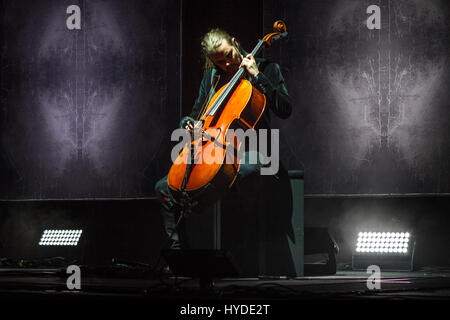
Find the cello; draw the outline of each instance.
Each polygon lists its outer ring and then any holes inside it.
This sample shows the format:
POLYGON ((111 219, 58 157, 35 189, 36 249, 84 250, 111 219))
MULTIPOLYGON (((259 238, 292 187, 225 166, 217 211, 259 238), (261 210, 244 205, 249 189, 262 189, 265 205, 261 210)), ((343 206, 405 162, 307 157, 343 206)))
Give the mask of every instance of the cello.
MULTIPOLYGON (((244 142, 232 133, 234 129, 254 129, 261 117, 266 107, 266 96, 255 88, 244 76, 245 68, 241 67, 236 72, 229 82, 220 88, 211 99, 203 113, 199 116, 200 120, 195 122, 194 131, 194 139, 184 146, 169 171, 167 179, 169 189, 175 199, 184 207, 190 208, 198 204, 209 204, 216 200, 233 185, 239 171, 242 154, 241 148, 244 142)), ((283 21, 279 20, 273 24, 274 32, 268 34, 259 41, 251 53, 255 58, 264 46, 269 46, 275 41, 287 35, 286 26, 283 21)))

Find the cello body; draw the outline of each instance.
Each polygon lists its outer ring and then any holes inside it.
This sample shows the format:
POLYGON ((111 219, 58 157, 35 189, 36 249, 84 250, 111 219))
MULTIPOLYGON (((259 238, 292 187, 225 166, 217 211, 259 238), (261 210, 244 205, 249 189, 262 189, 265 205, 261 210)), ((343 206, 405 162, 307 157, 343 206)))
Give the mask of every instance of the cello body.
POLYGON ((219 195, 231 187, 237 176, 239 169, 239 158, 236 153, 230 153, 229 150, 240 150, 243 143, 228 133, 230 129, 249 129, 254 128, 265 110, 266 96, 253 87, 249 81, 241 79, 225 104, 216 111, 213 115, 209 115, 209 111, 226 88, 228 84, 221 87, 211 100, 202 119, 203 125, 202 129, 209 135, 209 139, 202 136, 192 141, 190 145, 186 145, 171 168, 168 175, 168 184, 176 200, 182 196, 183 190, 191 198, 203 203, 209 203, 215 201, 219 195), (182 187, 188 168, 192 147, 195 148, 194 164, 191 169, 187 183, 182 187), (229 149, 227 153, 226 145, 229 149))

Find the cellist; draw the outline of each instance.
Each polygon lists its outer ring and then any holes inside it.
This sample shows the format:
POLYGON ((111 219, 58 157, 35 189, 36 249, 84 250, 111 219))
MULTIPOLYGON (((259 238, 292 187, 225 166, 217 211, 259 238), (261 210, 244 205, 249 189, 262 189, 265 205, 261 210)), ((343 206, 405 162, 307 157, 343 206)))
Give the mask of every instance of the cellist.
MULTIPOLYGON (((292 106, 286 86, 278 64, 261 58, 255 58, 243 50, 237 40, 221 29, 213 29, 205 34, 201 42, 202 51, 205 59, 205 72, 200 87, 198 97, 195 102, 191 113, 180 121, 180 127, 192 132, 194 125, 194 119, 198 119, 204 107, 213 96, 216 90, 226 84, 233 76, 240 67, 244 67, 246 71, 245 75, 252 85, 266 96, 266 108, 255 129, 264 128, 270 129, 270 118, 272 113, 282 119, 288 118, 292 110, 292 106)), ((180 207, 171 194, 166 175, 154 185, 156 194, 161 203, 161 212, 165 230, 170 239, 170 249, 177 249, 186 248, 187 244, 183 239, 185 238, 183 223, 178 226, 179 231, 175 229, 177 224, 180 207)), ((259 161, 261 154, 257 154, 258 163, 254 164, 250 163, 250 153, 258 151, 250 150, 244 153, 244 161, 240 166, 233 188, 252 176, 260 175, 261 162, 259 161)))

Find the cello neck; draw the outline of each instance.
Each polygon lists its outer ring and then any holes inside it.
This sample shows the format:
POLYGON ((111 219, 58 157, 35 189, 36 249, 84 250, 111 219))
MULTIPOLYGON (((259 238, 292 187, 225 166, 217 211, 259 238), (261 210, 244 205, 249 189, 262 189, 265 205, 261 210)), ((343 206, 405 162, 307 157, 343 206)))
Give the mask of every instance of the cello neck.
MULTIPOLYGON (((241 67, 236 73, 230 81, 229 84, 233 87, 243 74, 245 70, 245 68, 241 67)), ((259 54, 262 49, 265 42, 264 40, 259 40, 257 44, 253 50, 252 50, 251 54, 255 57, 259 54)))
POLYGON ((255 58, 260 52, 263 47, 263 46, 265 43, 265 41, 263 40, 259 40, 257 44, 251 53, 255 58))

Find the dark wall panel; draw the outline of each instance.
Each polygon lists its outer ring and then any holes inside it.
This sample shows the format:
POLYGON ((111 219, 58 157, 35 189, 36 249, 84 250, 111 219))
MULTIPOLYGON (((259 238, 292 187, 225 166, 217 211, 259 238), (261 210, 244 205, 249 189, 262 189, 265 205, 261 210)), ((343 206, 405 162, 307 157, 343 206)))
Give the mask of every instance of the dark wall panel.
POLYGON ((70 261, 75 258, 80 264, 101 265, 109 265, 112 258, 116 258, 147 263, 154 267, 157 262, 162 248, 167 245, 166 238, 162 226, 162 217, 157 214, 148 214, 159 210, 159 202, 155 199, 118 199, 98 200, 90 199, 80 200, 44 200, 22 201, 0 201, 0 256, 15 259, 44 259, 52 257, 63 257, 70 261), (39 245, 44 230, 56 230, 83 230, 77 246, 43 246, 39 245))
POLYGON ((409 196, 397 197, 366 197, 359 196, 355 197, 311 197, 305 199, 305 227, 315 226, 326 227, 334 237, 340 248, 337 260, 344 265, 351 266, 352 255, 355 249, 359 232, 363 231, 410 232, 416 244, 414 255, 414 263, 416 267, 431 266, 448 266, 450 262, 450 253, 446 246, 450 240, 448 229, 450 222, 450 201, 449 197, 436 196, 418 197, 409 196))
POLYGON ((277 123, 282 129, 282 159, 290 169, 305 167, 305 193, 379 193, 432 192, 445 193, 450 191, 450 128, 449 33, 449 5, 447 1, 386 0, 376 1, 346 0, 294 1, 264 0, 264 24, 280 18, 286 20, 289 38, 278 46, 278 50, 269 51, 266 55, 280 61, 295 108, 291 119, 277 123), (381 30, 368 30, 366 23, 368 5, 377 4, 381 9, 381 30))
POLYGON ((0 149, 1 198, 122 197, 148 196, 153 194, 153 185, 170 160, 170 150, 166 141, 170 141, 170 132, 179 120, 171 117, 179 111, 179 44, 180 2, 175 0, 129 1, 114 0, 106 1, 87 0, 79 1, 4 1, 2 13, 2 88, 1 95, 2 107, 0 127, 1 140, 0 149), (81 7, 81 30, 70 30, 66 27, 67 7, 75 3, 81 7))

